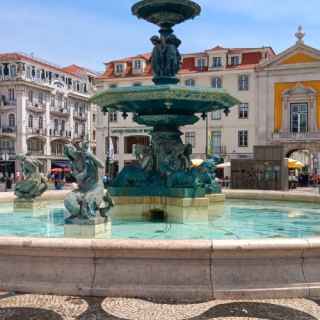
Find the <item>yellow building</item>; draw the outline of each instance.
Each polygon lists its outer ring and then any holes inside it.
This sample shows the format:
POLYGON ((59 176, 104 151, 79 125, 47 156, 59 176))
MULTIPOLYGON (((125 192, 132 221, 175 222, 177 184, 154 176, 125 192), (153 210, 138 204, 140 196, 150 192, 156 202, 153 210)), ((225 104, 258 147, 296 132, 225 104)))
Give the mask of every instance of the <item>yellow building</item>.
POLYGON ((285 145, 285 149, 288 157, 294 157, 308 163, 312 171, 316 171, 319 167, 320 139, 320 51, 305 44, 304 39, 305 34, 300 26, 298 31, 295 35, 297 38, 296 44, 269 60, 262 63, 256 68, 257 90, 257 119, 256 132, 258 144, 281 144, 285 145))

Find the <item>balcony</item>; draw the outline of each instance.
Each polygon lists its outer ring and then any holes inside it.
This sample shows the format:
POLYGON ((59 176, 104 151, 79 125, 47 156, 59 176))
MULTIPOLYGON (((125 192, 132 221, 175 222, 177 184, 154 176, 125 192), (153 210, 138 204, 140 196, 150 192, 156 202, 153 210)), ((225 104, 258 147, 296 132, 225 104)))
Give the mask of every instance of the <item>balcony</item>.
POLYGON ((17 102, 16 100, 7 100, 6 96, 1 96, 0 99, 0 109, 1 111, 5 111, 9 110, 14 109, 16 108, 17 102))
POLYGON ((273 141, 284 142, 288 141, 291 142, 298 142, 319 140, 320 138, 320 132, 307 132, 301 133, 285 132, 282 132, 278 133, 273 133, 272 137, 273 141))
POLYGON ((30 154, 32 156, 43 156, 45 155, 44 150, 29 150, 28 148, 28 154, 30 154))
POLYGON ((16 154, 14 149, 0 149, 0 161, 14 161, 16 157, 16 154))
POLYGON ((32 112, 39 113, 44 113, 46 110, 46 106, 44 104, 38 103, 33 103, 29 101, 27 101, 27 110, 32 112))
POLYGON ((16 127, 0 127, 0 135, 9 136, 15 136, 16 134, 16 127))
POLYGON ((71 131, 67 130, 55 129, 49 129, 49 136, 55 138, 61 138, 70 139, 71 137, 71 131))
POLYGON ((88 120, 87 119, 87 114, 85 113, 78 112, 80 113, 74 113, 73 117, 74 117, 75 120, 84 121, 88 120))
POLYGON ((32 135, 43 136, 47 136, 47 129, 45 128, 40 128, 42 129, 36 128, 31 128, 27 127, 27 134, 32 135))
POLYGON ((53 115, 67 118, 70 117, 70 109, 62 107, 50 107, 50 113, 53 115))

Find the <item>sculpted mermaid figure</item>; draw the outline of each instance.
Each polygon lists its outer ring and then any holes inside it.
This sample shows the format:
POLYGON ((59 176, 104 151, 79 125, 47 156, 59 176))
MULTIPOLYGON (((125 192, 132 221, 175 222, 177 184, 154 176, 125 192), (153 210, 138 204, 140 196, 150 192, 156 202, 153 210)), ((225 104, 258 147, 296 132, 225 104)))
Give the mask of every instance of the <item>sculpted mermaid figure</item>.
POLYGON ((41 174, 39 168, 41 163, 37 160, 25 155, 18 155, 16 159, 21 161, 23 177, 22 181, 17 183, 15 189, 15 194, 18 199, 25 200, 32 200, 42 195, 46 191, 48 187, 46 178, 41 174))
POLYGON ((106 218, 108 212, 114 204, 107 190, 105 190, 102 180, 99 176, 98 171, 99 168, 103 168, 103 164, 88 150, 88 142, 84 142, 80 145, 76 144, 69 144, 65 146, 64 151, 65 156, 71 161, 71 167, 72 173, 75 178, 78 185, 78 188, 70 193, 66 198, 64 203, 67 210, 70 215, 66 220, 66 223, 88 223, 90 220, 98 218, 106 218))

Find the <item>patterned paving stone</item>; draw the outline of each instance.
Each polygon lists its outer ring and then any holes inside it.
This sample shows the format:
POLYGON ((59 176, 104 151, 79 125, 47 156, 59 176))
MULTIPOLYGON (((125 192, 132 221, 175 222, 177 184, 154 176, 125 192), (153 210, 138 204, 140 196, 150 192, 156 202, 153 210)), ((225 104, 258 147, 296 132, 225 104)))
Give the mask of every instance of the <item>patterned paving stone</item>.
POLYGON ((278 300, 226 301, 215 301, 193 304, 162 303, 147 301, 139 299, 101 298, 86 298, 59 296, 43 295, 32 295, 30 294, 18 295, 7 293, 0 293, 0 319, 3 320, 161 320, 270 320, 320 320, 320 301, 315 301, 303 299, 278 300))

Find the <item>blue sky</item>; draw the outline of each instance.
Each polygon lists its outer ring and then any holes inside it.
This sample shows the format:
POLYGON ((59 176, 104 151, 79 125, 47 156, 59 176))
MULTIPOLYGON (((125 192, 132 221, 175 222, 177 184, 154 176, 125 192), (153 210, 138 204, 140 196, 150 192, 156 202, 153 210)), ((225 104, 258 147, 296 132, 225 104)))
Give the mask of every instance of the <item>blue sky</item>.
MULTIPOLYGON (((0 37, 0 52, 24 51, 43 58, 60 65, 68 65, 73 63, 91 68, 100 71, 104 69, 103 62, 122 57, 150 51, 151 47, 149 37, 158 32, 156 27, 144 21, 139 21, 131 15, 130 8, 136 1, 130 0, 3 0, 1 4, 0 37)), ((302 24, 307 34, 305 41, 310 45, 320 49, 320 0, 314 0, 244 0, 196 0, 203 7, 202 15, 193 21, 185 23, 176 27, 176 33, 183 41, 181 52, 196 52, 218 45, 229 47, 258 47, 271 45, 277 52, 281 51, 292 45, 295 40, 293 36, 299 24, 302 24)))

